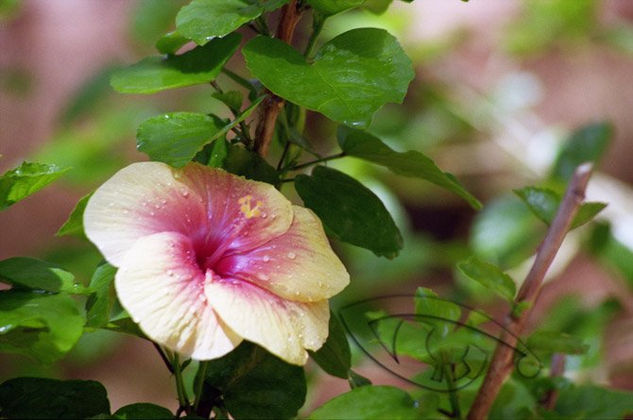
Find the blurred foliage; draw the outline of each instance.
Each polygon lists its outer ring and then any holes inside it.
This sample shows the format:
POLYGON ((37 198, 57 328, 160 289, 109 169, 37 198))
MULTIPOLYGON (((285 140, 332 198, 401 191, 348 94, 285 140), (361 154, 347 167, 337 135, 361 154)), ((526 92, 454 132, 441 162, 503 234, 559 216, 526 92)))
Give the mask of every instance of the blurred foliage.
MULTIPOLYGON (((511 300, 514 291, 502 270, 519 267, 531 257, 547 228, 533 213, 535 200, 525 202, 500 187, 483 187, 484 209, 477 213, 427 183, 404 179, 366 162, 346 160, 331 165, 363 182, 371 195, 384 203, 394 239, 388 253, 391 257, 403 245, 395 261, 376 257, 371 251, 339 242, 335 243, 354 280, 348 289, 332 303, 336 309, 344 302, 396 289, 408 290, 439 277, 443 297, 495 305, 494 291, 511 300), (433 216, 447 208, 458 209, 449 221, 453 226, 466 223, 470 230, 444 232, 445 237, 419 227, 419 210, 434 223, 433 216), (457 263, 472 255, 480 259, 476 268, 493 270, 499 282, 482 282, 471 268, 465 275, 454 270, 457 263), (444 281, 453 273, 455 282, 444 281)), ((189 110, 226 116, 241 109, 242 99, 262 88, 234 75, 247 73, 238 63, 232 75, 218 74, 226 93, 204 85, 150 98, 113 96, 108 80, 121 66, 109 64, 86 81, 58 116, 58 129, 49 141, 32 159, 71 169, 62 179, 80 198, 128 162, 140 159, 132 147, 137 127, 162 112, 189 110)), ((451 84, 435 76, 442 63, 456 53, 470 40, 468 31, 457 30, 438 40, 407 42, 407 33, 417 22, 401 7, 382 14, 390 1, 369 0, 364 9, 338 13, 327 21, 320 40, 326 41, 350 29, 367 26, 384 28, 403 41, 403 48, 413 60, 418 74, 402 106, 386 105, 376 113, 368 131, 397 155, 417 149, 432 157, 451 154, 451 147, 486 143, 486 139, 498 135, 498 124, 487 114, 477 119, 480 103, 467 104, 457 99, 461 81, 451 84)), ((519 14, 504 29, 497 47, 519 66, 527 60, 544 56, 553 50, 566 52, 575 48, 598 48, 606 44, 625 54, 633 54, 633 28, 627 22, 603 23, 601 12, 605 2, 594 0, 523 0, 519 14)), ((527 340, 546 367, 553 352, 567 351, 567 371, 572 375, 590 379, 605 365, 604 331, 621 309, 616 299, 599 302, 591 308, 574 295, 561 298, 540 318, 538 328, 527 340)), ((533 380, 515 376, 505 384, 489 418, 523 418, 569 416, 619 416, 631 409, 629 395, 585 385, 572 386, 563 380, 557 382, 543 374, 533 380), (560 400, 551 414, 535 408, 545 389, 560 389, 560 400), (602 403, 599 407, 588 402, 597 399, 602 403)), ((576 164, 588 160, 598 163, 609 146, 614 129, 607 123, 594 123, 579 128, 560 140, 561 146, 547 171, 535 176, 513 175, 512 186, 539 185, 559 195, 576 164)), ((147 52, 165 33, 175 29, 175 16, 186 1, 144 0, 136 3, 130 16, 130 46, 147 52)), ((598 215, 598 222, 581 229, 580 249, 627 280, 633 289, 633 251, 612 235, 607 216, 598 215)), ((66 268, 86 286, 101 258, 93 247, 82 241, 58 242, 43 254, 45 259, 66 268)), ((416 410, 410 395, 392 388, 359 387, 335 399, 311 414, 315 419, 350 413, 350 407, 379 393, 407 416, 416 410)), ((254 166, 252 156, 230 142, 235 134, 232 126, 210 149, 203 149, 196 157, 239 172, 254 166)), ((120 336, 109 331, 85 333, 69 356, 67 365, 98 363, 114 348, 120 336)), ((320 154, 335 143, 335 125, 316 115, 307 119, 305 138, 294 133, 297 144, 309 139, 320 154)), ((21 97, 40 87, 24 69, 1 69, 0 90, 21 97)), ((108 281, 103 280, 87 311, 107 307, 97 318, 112 323, 117 313, 108 281)), ((420 331, 406 325, 398 339, 408 354, 429 362, 429 353, 420 354, 420 331)), ((24 362, 23 371, 2 372, 6 377, 31 372, 63 377, 64 364, 42 370, 24 362)), ((447 329, 455 338, 444 342, 442 350, 453 354, 467 341, 453 324, 447 329)), ((0 21, 16 17, 20 10, 19 0, 1 0, 0 21)), ((447 395, 434 402, 427 392, 412 392, 424 412, 423 400, 429 398, 427 407, 451 408, 447 395)), ((319 362, 336 375, 355 377, 345 362, 319 362)), ((474 397, 469 389, 459 392, 461 410, 465 412, 474 397)), ((542 219, 550 216, 557 203, 552 199, 540 207, 542 219)), ((118 414, 148 413, 161 407, 131 407, 118 414)), ((176 32, 166 51, 173 53, 183 45, 176 32)), ((187 160, 210 140, 207 136, 187 151, 187 160)), ((357 415, 381 415, 380 407, 369 406, 357 415)), ((468 188, 483 183, 474 177, 461 177, 468 188)), ((382 334, 391 339, 393 324, 382 324, 382 334)), ((253 375, 279 374, 271 360, 267 370, 253 375)), ((43 340, 55 335, 57 324, 37 339, 43 340)), ((515 110, 509 101, 501 111, 511 116, 515 110)), ((247 381, 236 388, 234 398, 251 384, 247 381)), ((487 180, 501 178, 504 174, 484 173, 487 180)), ((353 360, 358 364, 358 349, 352 346, 353 360)), ((139 134, 140 150, 148 148, 139 134)), ((274 145, 273 153, 282 153, 279 143, 274 145)), ((26 320, 27 328, 40 328, 32 322, 26 320)), ((71 231, 81 231, 76 219, 71 231)), ((473 355, 472 367, 482 362, 473 355)), ((262 175, 243 172, 252 179, 262 175)), ((125 321, 115 327, 125 331, 125 321)), ((530 107, 530 98, 519 98, 530 107)), ((100 282, 97 276, 90 285, 100 282)))

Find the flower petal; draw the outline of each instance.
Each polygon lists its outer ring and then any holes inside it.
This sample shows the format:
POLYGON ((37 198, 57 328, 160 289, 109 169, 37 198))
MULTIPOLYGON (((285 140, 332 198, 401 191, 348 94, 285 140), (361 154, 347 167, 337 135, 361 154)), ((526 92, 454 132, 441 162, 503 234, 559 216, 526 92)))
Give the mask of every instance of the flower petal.
POLYGON ((322 346, 328 336, 329 307, 326 300, 312 303, 302 303, 285 300, 267 291, 247 282, 231 279, 217 279, 205 284, 205 295, 220 318, 234 331, 245 339, 260 345, 273 354, 291 364, 302 365, 308 360, 306 349, 316 350, 322 346))
POLYGON ((199 360, 217 358, 229 352, 241 342, 240 338, 218 318, 206 298, 204 292, 204 283, 210 281, 211 272, 205 276, 198 268, 190 239, 180 234, 172 232, 146 236, 138 240, 125 256, 115 278, 115 284, 118 296, 122 305, 147 336, 156 342, 170 349, 199 360))
POLYGON ((292 204, 270 184, 246 179, 229 173, 220 169, 214 169, 193 163, 182 169, 182 180, 200 196, 207 204, 208 217, 211 228, 206 234, 205 239, 209 255, 221 249, 221 253, 242 252, 252 249, 286 232, 290 226, 293 218, 292 204))
POLYGON ((292 224, 286 233, 271 240, 265 244, 246 253, 231 255, 220 260, 216 267, 218 274, 223 277, 238 278, 258 285, 285 299, 303 302, 313 302, 326 299, 340 292, 349 284, 349 275, 344 266, 331 248, 319 219, 310 210, 293 205, 294 217, 292 224))
POLYGON ((141 162, 129 165, 118 172, 101 186, 89 200, 84 213, 84 228, 87 236, 98 248, 107 260, 115 266, 119 266, 125 254, 140 237, 156 233, 171 231, 191 235, 196 231, 207 227, 206 206, 201 197, 197 196, 191 188, 174 178, 174 169, 160 162, 141 162))

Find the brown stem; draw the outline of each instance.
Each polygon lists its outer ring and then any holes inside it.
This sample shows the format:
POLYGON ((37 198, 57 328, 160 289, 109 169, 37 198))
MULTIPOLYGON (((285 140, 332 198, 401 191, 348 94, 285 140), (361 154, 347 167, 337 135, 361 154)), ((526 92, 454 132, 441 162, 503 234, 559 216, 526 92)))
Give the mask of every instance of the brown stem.
MULTIPOLYGON (((262 158, 266 156, 273 136, 276 122, 279 114, 284 104, 284 100, 270 93, 269 97, 264 102, 261 111, 259 123, 256 129, 255 150, 262 158)), ((290 45, 297 24, 300 18, 301 14, 297 4, 297 0, 291 0, 288 4, 283 7, 280 22, 277 31, 277 38, 290 45)))
POLYGON ((514 316, 510 314, 506 317, 505 324, 506 331, 502 334, 501 341, 511 345, 497 345, 489 368, 483 383, 468 414, 468 420, 474 420, 485 419, 505 379, 512 370, 514 349, 517 343, 517 338, 522 333, 523 329, 540 291, 545 275, 558 251, 578 209, 584 199, 585 190, 592 171, 591 163, 585 163, 576 168, 554 220, 549 228, 546 236, 538 248, 535 260, 519 292, 516 300, 517 304, 524 302, 529 303, 527 309, 514 316))
MULTIPOLYGON (((560 353, 554 353, 552 357, 550 371, 550 377, 554 378, 562 376, 564 372, 565 368, 565 355, 560 353)), ((555 406, 556 402, 558 398, 558 391, 555 389, 551 389, 545 396, 542 403, 543 407, 548 410, 552 410, 555 406)))

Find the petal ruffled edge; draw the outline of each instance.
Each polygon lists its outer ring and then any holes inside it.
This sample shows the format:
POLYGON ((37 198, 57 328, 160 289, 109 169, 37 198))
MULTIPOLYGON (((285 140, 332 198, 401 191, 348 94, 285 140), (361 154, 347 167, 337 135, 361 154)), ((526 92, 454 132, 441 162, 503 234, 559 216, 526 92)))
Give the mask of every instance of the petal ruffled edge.
POLYGON ((289 363, 297 365, 305 365, 308 355, 306 350, 318 350, 328 337, 329 307, 327 300, 310 303, 302 303, 285 300, 265 290, 244 281, 229 279, 219 279, 205 284, 205 295, 220 318, 234 331, 245 339, 257 344, 289 363))

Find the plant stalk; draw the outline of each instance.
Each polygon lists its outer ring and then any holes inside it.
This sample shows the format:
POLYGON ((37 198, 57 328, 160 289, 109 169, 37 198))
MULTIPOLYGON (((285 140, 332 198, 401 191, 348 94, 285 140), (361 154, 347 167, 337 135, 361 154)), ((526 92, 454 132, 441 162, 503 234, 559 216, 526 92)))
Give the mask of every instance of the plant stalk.
POLYGON ((569 183, 564 197, 546 236, 538 248, 535 260, 520 290, 516 299, 517 304, 528 302, 528 308, 517 315, 508 314, 505 321, 505 327, 507 331, 502 334, 501 341, 510 344, 510 346, 498 344, 496 348, 489 368, 483 383, 468 414, 468 420, 480 420, 485 419, 501 388, 502 384, 513 368, 514 347, 517 343, 517 337, 521 335, 532 308, 538 297, 546 273, 554 259, 577 212, 584 199, 586 187, 592 172, 592 166, 589 162, 577 167, 569 183))
MULTIPOLYGON (((270 92, 263 104, 261 111, 259 123, 256 129, 255 146, 255 150, 260 156, 264 157, 267 155, 274 133, 276 122, 280 112, 284 104, 284 100, 270 92)), ((301 16, 301 12, 298 7, 297 0, 291 0, 288 4, 283 7, 281 18, 277 31, 277 38, 290 45, 297 24, 301 16)))

